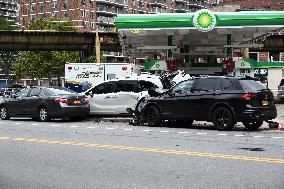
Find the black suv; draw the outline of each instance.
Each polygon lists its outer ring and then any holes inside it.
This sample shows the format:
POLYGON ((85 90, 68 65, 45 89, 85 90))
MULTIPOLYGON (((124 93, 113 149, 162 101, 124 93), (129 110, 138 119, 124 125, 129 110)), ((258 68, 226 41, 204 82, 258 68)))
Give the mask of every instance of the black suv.
POLYGON ((155 96, 153 92, 149 91, 149 95, 153 96, 144 100, 146 101, 140 104, 140 113, 149 126, 157 126, 166 120, 172 120, 176 121, 185 120, 190 124, 195 120, 204 121, 211 121, 218 130, 231 130, 237 122, 241 122, 250 130, 258 129, 263 123, 263 121, 267 121, 276 118, 277 112, 274 102, 273 93, 268 89, 259 81, 253 78, 245 78, 221 76, 208 76, 206 77, 198 77, 178 83, 166 92, 155 96))

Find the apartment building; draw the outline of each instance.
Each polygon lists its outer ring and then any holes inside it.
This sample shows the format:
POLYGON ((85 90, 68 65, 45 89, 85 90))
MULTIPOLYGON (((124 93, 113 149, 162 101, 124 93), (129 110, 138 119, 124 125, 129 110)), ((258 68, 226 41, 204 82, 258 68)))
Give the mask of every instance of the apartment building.
POLYGON ((145 14, 168 13, 175 13, 195 12, 195 11, 206 7, 207 0, 20 0, 21 8, 21 22, 23 30, 27 29, 30 22, 32 22, 39 18, 46 19, 53 17, 57 17, 63 20, 65 19, 69 19, 73 21, 80 32, 88 32, 95 31, 97 25, 101 31, 115 31, 114 19, 117 14, 145 14))
POLYGON ((0 16, 1 16, 10 21, 13 21, 17 24, 15 25, 20 25, 20 20, 19 15, 20 5, 18 0, 0 0, 0 16))

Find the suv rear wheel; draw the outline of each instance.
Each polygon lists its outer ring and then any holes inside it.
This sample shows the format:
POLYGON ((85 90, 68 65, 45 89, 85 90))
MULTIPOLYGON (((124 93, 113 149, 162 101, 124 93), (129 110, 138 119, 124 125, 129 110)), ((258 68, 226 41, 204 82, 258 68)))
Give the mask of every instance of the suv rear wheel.
POLYGON ((231 112, 228 108, 224 107, 219 107, 215 109, 212 115, 212 121, 215 127, 219 130, 231 130, 234 126, 235 124, 232 113, 231 112))
POLYGON ((149 106, 147 109, 146 115, 146 119, 149 126, 160 126, 161 122, 160 112, 157 107, 153 106, 149 106))
POLYGON ((260 126, 261 128, 261 126, 263 123, 263 121, 254 121, 250 122, 243 122, 243 125, 249 130, 257 130, 260 126))

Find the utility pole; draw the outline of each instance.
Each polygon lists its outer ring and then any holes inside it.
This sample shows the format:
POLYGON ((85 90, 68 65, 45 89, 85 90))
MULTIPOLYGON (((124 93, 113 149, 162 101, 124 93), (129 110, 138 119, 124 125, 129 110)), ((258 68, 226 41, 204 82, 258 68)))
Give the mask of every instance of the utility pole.
POLYGON ((99 63, 100 63, 101 59, 100 61, 100 53, 101 55, 100 50, 100 43, 99 32, 98 34, 99 30, 98 32, 99 29, 97 25, 96 26, 96 48, 95 46, 96 50, 96 62, 99 63))

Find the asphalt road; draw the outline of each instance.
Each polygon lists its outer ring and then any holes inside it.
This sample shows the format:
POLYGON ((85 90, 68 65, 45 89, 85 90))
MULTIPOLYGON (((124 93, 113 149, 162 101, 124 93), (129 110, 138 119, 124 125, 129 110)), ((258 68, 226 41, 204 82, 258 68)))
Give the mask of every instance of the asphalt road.
MULTIPOLYGON (((123 122, 108 122, 89 120, 82 122, 74 122, 54 121, 46 123, 35 122, 25 119, 13 119, 8 121, 0 121, 0 189, 51 189, 107 188, 164 188, 236 189, 241 188, 248 189, 252 188, 259 189, 282 189, 284 185, 284 131, 271 130, 265 125, 259 130, 255 132, 249 132, 240 124, 232 131, 221 132, 202 122, 195 122, 193 128, 177 128, 159 127, 133 126, 123 122)), ((283 120, 284 106, 280 105, 278 109, 278 115, 277 120, 283 120)))

